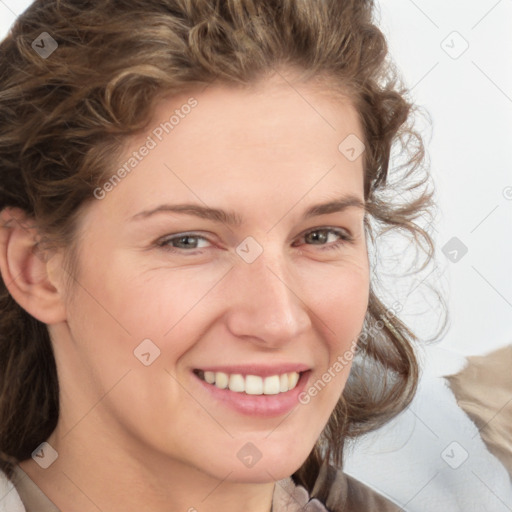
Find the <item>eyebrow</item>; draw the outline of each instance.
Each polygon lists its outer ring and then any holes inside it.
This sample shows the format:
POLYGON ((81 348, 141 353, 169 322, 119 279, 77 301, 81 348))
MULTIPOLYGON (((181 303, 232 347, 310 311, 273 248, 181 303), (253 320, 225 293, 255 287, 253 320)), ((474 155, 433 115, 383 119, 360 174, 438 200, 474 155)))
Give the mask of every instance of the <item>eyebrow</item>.
MULTIPOLYGON (((133 216, 130 220, 137 220, 146 219, 160 213, 173 213, 190 215, 216 222, 223 223, 232 226, 239 226, 243 224, 243 218, 237 213, 231 210, 226 210, 204 206, 192 203, 184 204, 164 204, 152 209, 142 211, 133 216)), ((303 220, 322 215, 340 212, 352 207, 365 210, 365 203, 355 196, 349 195, 335 200, 310 206, 302 216, 303 220)))

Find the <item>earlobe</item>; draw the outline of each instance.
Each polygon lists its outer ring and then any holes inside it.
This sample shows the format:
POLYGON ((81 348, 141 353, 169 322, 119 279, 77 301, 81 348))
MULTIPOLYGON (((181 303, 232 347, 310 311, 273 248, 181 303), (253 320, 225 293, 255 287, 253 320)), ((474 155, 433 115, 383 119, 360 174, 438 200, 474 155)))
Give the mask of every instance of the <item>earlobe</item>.
POLYGON ((39 250, 38 243, 39 237, 33 221, 25 212, 17 208, 7 208, 0 212, 0 271, 4 282, 9 292, 16 302, 31 315, 42 322, 50 325, 61 322, 66 319, 62 288, 56 280, 56 276, 49 273, 50 265, 55 266, 55 262, 50 262, 39 250))

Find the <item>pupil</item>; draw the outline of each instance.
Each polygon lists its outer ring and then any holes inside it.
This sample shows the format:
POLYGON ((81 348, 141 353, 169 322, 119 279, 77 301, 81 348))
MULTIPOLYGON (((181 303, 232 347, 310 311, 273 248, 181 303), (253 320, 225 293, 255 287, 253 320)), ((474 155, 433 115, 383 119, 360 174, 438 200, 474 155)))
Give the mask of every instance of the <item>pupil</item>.
POLYGON ((309 234, 310 240, 311 241, 318 243, 319 242, 324 244, 327 239, 327 234, 323 231, 318 231, 309 234))
POLYGON ((193 246, 195 244, 192 244, 186 242, 194 239, 194 237, 189 236, 185 236, 179 239, 178 240, 178 244, 181 244, 187 247, 193 246))

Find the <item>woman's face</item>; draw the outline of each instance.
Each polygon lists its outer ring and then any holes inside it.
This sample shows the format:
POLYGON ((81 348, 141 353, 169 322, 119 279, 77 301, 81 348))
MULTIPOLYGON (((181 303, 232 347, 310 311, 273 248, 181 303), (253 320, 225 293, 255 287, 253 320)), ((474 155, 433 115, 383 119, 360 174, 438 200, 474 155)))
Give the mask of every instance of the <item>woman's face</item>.
POLYGON ((164 460, 223 479, 260 482, 280 479, 293 473, 305 460, 324 427, 346 383, 355 339, 361 330, 368 303, 369 271, 363 224, 363 166, 359 139, 363 138, 357 115, 349 103, 327 98, 310 87, 270 78, 256 88, 243 90, 211 85, 203 91, 162 100, 145 135, 132 141, 108 185, 95 191, 96 198, 85 209, 80 222, 77 279, 66 301, 67 323, 51 327, 62 393, 61 422, 73 429, 65 441, 71 443, 74 436, 92 440, 90 449, 108 449, 113 458, 117 449, 138 461, 164 460))

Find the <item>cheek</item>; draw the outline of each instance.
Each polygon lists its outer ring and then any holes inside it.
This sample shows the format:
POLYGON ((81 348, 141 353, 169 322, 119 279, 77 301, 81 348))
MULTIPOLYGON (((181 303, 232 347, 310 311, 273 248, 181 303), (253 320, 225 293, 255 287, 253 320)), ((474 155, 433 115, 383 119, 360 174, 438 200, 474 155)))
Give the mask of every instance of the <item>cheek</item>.
POLYGON ((331 350, 344 352, 360 334, 368 307, 369 293, 369 278, 367 266, 353 266, 332 273, 329 279, 325 280, 323 287, 317 287, 316 299, 318 306, 317 312, 325 325, 325 336, 329 341, 331 350))
MULTIPOLYGON (((194 269, 177 271, 173 269, 145 272, 119 259, 114 262, 112 272, 104 272, 101 278, 96 274, 83 275, 84 288, 78 289, 70 314, 76 321, 75 327, 86 332, 88 338, 93 333, 98 340, 102 340, 123 351, 131 347, 130 351, 144 339, 149 338, 159 345, 165 346, 176 331, 186 324, 189 317, 222 278, 223 269, 199 275, 194 269), (89 322, 92 317, 95 322, 89 322)), ((180 343, 173 343, 172 349, 179 353, 180 343)))
POLYGON ((352 364, 352 360, 358 337, 361 332, 368 306, 369 292, 369 275, 366 267, 361 266, 334 273, 326 286, 317 288, 317 299, 318 307, 315 312, 321 320, 317 323, 323 330, 323 338, 327 346, 328 359, 314 378, 303 397, 303 404, 314 400, 322 409, 327 419, 344 389, 352 364))

